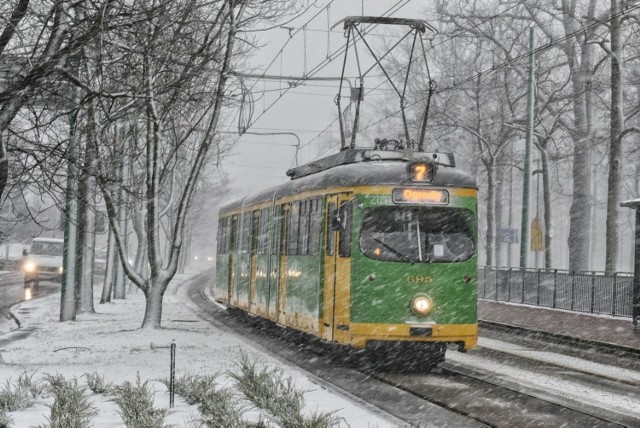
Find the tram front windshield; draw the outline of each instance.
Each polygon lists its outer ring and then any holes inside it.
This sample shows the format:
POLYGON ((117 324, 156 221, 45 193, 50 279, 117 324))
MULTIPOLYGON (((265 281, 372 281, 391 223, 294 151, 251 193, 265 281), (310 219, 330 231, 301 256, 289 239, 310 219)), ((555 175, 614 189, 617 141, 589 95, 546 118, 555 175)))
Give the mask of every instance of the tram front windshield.
POLYGON ((360 234, 360 246, 363 254, 371 259, 390 261, 415 263, 458 262, 469 259, 474 253, 474 243, 472 234, 473 214, 470 210, 457 208, 429 207, 380 207, 370 209, 365 213, 360 234))

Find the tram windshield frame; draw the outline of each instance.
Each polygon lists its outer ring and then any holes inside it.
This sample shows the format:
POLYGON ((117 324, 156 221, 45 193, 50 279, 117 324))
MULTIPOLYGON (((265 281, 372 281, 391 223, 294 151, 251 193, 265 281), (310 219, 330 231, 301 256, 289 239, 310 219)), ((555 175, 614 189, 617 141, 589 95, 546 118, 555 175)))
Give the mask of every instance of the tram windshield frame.
POLYGON ((452 263, 466 261, 475 254, 475 244, 473 228, 474 220, 473 212, 464 208, 437 207, 393 206, 391 207, 375 207, 367 209, 364 213, 360 233, 359 243, 362 254, 371 259, 385 261, 412 263, 452 263))

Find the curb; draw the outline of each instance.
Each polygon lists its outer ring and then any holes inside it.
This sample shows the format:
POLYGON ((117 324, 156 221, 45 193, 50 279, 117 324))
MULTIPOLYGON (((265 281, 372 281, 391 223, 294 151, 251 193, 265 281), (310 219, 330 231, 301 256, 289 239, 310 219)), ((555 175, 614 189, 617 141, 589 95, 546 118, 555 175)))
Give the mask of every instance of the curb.
POLYGON ((535 339, 562 345, 572 344, 582 349, 596 348, 601 352, 606 354, 615 355, 622 353, 635 357, 640 357, 640 349, 633 348, 594 340, 578 338, 561 334, 539 331, 524 327, 504 323, 500 323, 492 321, 482 320, 478 320, 479 327, 487 328, 505 332, 516 332, 525 333, 535 339))

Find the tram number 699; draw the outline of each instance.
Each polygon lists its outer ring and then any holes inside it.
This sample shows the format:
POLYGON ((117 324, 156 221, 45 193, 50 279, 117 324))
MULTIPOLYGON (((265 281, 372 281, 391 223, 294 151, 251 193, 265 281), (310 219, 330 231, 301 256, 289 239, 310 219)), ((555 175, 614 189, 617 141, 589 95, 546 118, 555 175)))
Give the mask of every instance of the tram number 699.
POLYGON ((407 275, 405 280, 409 283, 431 283, 433 282, 433 278, 429 276, 419 275, 407 275))

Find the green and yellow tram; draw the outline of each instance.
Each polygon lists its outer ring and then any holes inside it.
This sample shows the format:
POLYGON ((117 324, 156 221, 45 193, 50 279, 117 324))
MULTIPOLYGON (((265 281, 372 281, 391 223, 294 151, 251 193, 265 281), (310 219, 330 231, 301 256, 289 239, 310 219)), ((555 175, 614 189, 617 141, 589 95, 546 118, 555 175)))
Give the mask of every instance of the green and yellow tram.
POLYGON ((219 212, 216 280, 212 290, 216 299, 226 305, 271 320, 280 325, 316 336, 324 340, 375 353, 393 353, 405 349, 429 365, 443 360, 447 345, 463 350, 473 348, 477 341, 477 185, 470 175, 456 168, 451 155, 407 151, 378 149, 346 149, 337 154, 288 171, 291 180, 281 185, 226 205, 219 212))

